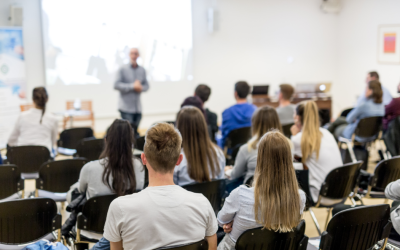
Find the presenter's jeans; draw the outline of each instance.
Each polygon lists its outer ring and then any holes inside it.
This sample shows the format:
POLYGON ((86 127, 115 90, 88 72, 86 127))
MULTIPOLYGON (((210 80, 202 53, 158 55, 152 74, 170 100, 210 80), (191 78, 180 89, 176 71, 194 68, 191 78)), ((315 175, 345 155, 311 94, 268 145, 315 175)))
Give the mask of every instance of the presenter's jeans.
POLYGON ((120 111, 122 119, 129 121, 135 133, 135 137, 139 137, 138 131, 137 130, 139 126, 142 116, 142 114, 140 113, 128 113, 121 111, 120 111))

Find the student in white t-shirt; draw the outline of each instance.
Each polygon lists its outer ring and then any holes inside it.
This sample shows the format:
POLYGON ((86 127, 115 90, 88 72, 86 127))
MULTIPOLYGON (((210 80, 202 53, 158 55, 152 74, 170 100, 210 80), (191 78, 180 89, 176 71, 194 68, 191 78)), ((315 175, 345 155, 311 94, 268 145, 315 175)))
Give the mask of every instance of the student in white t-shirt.
POLYGON ((33 89, 32 96, 34 107, 29 110, 24 112, 20 115, 10 136, 8 142, 8 146, 20 146, 35 145, 47 147, 50 153, 52 153, 52 148, 56 145, 58 134, 58 121, 56 117, 50 113, 46 111, 46 105, 49 97, 45 88, 43 87, 37 87, 33 89))
POLYGON ((318 108, 314 101, 304 101, 299 104, 296 109, 296 114, 294 118, 296 124, 291 127, 291 139, 293 143, 295 156, 301 158, 304 168, 309 170, 309 174, 310 192, 315 203, 318 198, 321 185, 330 171, 343 165, 339 149, 333 135, 327 130, 320 127, 318 108))
POLYGON ((110 241, 111 250, 134 249, 147 250, 193 243, 197 242, 205 238, 208 242, 209 248, 215 250, 217 246, 217 238, 216 234, 218 227, 217 221, 211 204, 203 195, 190 192, 174 184, 173 179, 174 167, 182 161, 181 149, 182 139, 180 133, 171 125, 164 123, 159 123, 150 128, 146 133, 144 151, 142 155, 142 163, 147 166, 149 175, 149 186, 141 192, 117 198, 110 205, 104 230, 104 238, 110 241))

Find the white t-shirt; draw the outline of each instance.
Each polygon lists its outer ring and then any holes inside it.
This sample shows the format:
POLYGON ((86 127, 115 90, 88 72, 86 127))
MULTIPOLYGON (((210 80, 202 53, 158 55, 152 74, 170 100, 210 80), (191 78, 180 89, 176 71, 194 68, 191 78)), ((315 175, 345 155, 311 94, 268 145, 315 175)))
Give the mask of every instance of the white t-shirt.
POLYGON ((139 249, 144 250, 156 249, 162 247, 193 243, 201 240, 205 237, 214 235, 217 232, 218 226, 214 211, 208 199, 201 194, 193 193, 186 190, 176 185, 148 187, 140 192, 115 199, 110 205, 104 230, 104 237, 111 242, 118 242, 122 240, 124 249, 139 249))
MULTIPOLYGON (((334 169, 343 165, 342 159, 340 153, 337 143, 334 138, 332 134, 327 130, 323 128, 320 128, 322 135, 319 154, 319 158, 317 160, 315 151, 306 161, 305 164, 309 170, 309 178, 310 190, 313 200, 317 202, 321 185, 324 181, 329 172, 334 169)), ((301 142, 302 132, 299 133, 291 137, 291 139, 294 145, 294 154, 302 158, 301 147, 301 142)))
POLYGON ((58 135, 58 121, 56 117, 47 111, 43 114, 42 123, 40 123, 40 119, 42 116, 42 110, 40 109, 32 108, 29 110, 21 113, 16 123, 13 131, 9 138, 8 143, 11 146, 20 146, 33 145, 44 146, 48 148, 51 154, 52 150, 52 147, 56 144, 58 135))

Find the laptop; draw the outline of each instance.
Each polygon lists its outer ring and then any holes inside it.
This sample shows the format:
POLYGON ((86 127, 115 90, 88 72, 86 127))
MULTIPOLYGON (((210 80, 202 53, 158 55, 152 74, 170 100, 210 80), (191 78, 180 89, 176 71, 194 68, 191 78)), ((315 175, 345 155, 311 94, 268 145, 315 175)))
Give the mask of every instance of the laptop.
POLYGON ((268 95, 269 91, 269 85, 254 85, 252 91, 251 95, 268 95))

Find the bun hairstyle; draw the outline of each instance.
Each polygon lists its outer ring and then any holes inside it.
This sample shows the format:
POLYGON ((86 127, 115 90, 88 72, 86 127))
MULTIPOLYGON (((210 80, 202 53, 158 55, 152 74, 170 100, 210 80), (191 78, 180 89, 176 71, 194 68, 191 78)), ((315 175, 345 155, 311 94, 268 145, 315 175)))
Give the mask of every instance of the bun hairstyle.
POLYGON ((46 106, 46 104, 48 100, 48 95, 46 89, 43 87, 37 87, 33 89, 32 97, 33 101, 36 105, 38 108, 42 109, 42 115, 40 121, 40 125, 42 122, 42 120, 45 112, 46 106))

